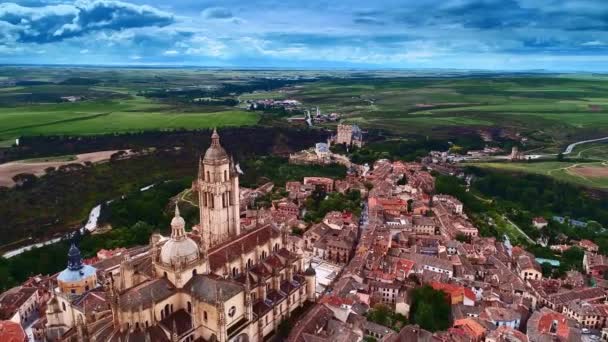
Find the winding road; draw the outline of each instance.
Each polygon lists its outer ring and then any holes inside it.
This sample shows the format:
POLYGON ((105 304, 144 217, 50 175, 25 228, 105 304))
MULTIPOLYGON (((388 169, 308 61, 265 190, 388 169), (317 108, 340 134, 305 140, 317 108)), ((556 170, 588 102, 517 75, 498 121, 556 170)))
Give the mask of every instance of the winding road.
POLYGON ((596 142, 606 140, 608 140, 608 137, 604 137, 602 138, 601 138, 586 140, 573 143, 567 146, 563 153, 564 155, 572 153, 572 152, 576 146, 587 143, 596 142))

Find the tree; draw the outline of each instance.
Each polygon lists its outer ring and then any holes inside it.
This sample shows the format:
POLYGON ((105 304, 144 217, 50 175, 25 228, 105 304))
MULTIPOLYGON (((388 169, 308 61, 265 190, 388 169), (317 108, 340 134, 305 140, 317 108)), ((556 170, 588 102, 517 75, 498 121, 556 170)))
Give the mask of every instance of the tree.
POLYGON ((389 307, 383 304, 376 304, 373 309, 368 312, 367 318, 371 321, 378 324, 385 326, 391 326, 391 315, 392 311, 389 307))
POLYGON ((37 177, 33 174, 29 173, 20 173, 12 177, 12 179, 15 183, 16 187, 23 188, 24 188, 28 187, 32 185, 37 181, 37 177))
POLYGON ((553 271, 553 267, 550 263, 546 262, 544 262, 541 264, 541 268, 543 277, 547 278, 551 278, 553 271))
POLYGON ((450 305, 445 295, 442 291, 438 291, 427 285, 426 286, 417 288, 412 291, 412 305, 411 316, 413 323, 420 325, 423 328, 433 332, 441 330, 446 330, 449 326, 449 318, 451 310, 450 305))

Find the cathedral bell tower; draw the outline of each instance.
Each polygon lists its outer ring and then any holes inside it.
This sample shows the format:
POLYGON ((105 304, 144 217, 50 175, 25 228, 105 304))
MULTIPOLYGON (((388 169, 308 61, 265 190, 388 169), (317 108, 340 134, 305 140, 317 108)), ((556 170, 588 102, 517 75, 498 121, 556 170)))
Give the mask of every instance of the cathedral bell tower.
POLYGON ((229 240, 240 233, 239 185, 237 172, 232 161, 220 143, 220 137, 215 128, 211 137, 211 145, 200 160, 198 176, 193 185, 193 190, 198 192, 200 215, 200 226, 203 236, 203 241, 209 248, 229 240))

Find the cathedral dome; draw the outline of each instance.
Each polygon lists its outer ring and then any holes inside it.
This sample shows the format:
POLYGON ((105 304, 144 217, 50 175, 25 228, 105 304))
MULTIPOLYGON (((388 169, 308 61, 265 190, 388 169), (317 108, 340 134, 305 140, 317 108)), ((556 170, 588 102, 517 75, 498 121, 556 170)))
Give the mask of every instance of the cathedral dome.
POLYGON ((83 264, 80 251, 75 244, 72 244, 68 253, 68 267, 58 274, 57 279, 61 292, 71 294, 81 294, 95 287, 96 285, 96 278, 97 270, 92 266, 83 264))
POLYGON ((172 228, 171 238, 162 246, 160 254, 160 261, 164 264, 175 264, 183 262, 186 263, 197 260, 199 257, 199 249, 197 244, 185 234, 185 220, 181 217, 177 203, 176 202, 175 215, 171 222, 171 230, 172 228))
POLYGON ((197 244, 191 239, 186 237, 180 240, 171 239, 164 244, 161 249, 160 255, 160 259, 163 264, 176 264, 181 262, 188 263, 197 260, 199 257, 199 249, 197 244))
POLYGON ((203 156, 203 161, 214 161, 228 159, 229 157, 227 153, 221 145, 219 139, 220 139, 219 135, 215 129, 214 130, 211 139, 212 141, 210 146, 205 153, 204 158, 203 156))

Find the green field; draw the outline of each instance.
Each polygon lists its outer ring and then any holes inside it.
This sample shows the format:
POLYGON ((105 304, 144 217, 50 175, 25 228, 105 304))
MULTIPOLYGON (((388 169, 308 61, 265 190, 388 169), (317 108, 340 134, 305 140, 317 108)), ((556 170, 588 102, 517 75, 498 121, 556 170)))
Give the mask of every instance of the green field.
POLYGON ((533 138, 558 144, 571 140, 573 136, 597 135, 608 130, 608 82, 601 78, 588 77, 584 78, 548 76, 510 77, 497 77, 491 78, 438 78, 434 79, 416 78, 329 80, 305 84, 297 89, 293 97, 309 105, 319 105, 324 112, 336 111, 342 113, 347 120, 359 123, 365 127, 381 128, 400 133, 437 133, 438 129, 452 129, 460 126, 472 128, 498 127, 516 132, 534 134, 533 138))
POLYGON ((40 104, 10 107, 0 107, 0 141, 11 141, 22 135, 83 135, 113 133, 129 132, 149 130, 194 129, 227 126, 240 126, 256 124, 259 119, 257 114, 233 108, 207 112, 205 107, 197 108, 183 108, 157 103, 142 97, 134 96, 130 98, 115 100, 96 100, 71 103, 49 104, 40 104))
POLYGON ((272 117, 272 113, 251 113, 243 110, 248 100, 267 99, 297 99, 308 109, 319 106, 323 112, 338 112, 348 121, 359 123, 365 129, 383 129, 399 135, 417 134, 441 138, 448 138, 485 129, 499 129, 512 138, 520 134, 530 139, 530 148, 542 147, 547 151, 558 151, 567 143, 589 137, 603 136, 608 130, 608 82, 605 77, 593 75, 511 74, 484 74, 396 71, 334 71, 191 69, 151 69, 0 67, 0 79, 7 83, 0 87, 0 147, 20 135, 55 134, 94 134, 159 129, 194 128, 228 125, 255 125, 263 117, 267 123, 274 124, 285 118, 272 117), (83 100, 75 103, 58 103, 64 96, 82 96, 83 100), (206 103, 194 103, 193 98, 206 99, 206 103))
POLYGON ((467 163, 463 165, 475 166, 484 169, 489 169, 516 172, 530 173, 548 176, 557 180, 577 185, 593 188, 608 189, 608 176, 596 177, 583 176, 575 171, 579 167, 608 169, 606 162, 591 162, 585 163, 566 161, 561 162, 555 161, 547 161, 545 162, 493 162, 467 163))

